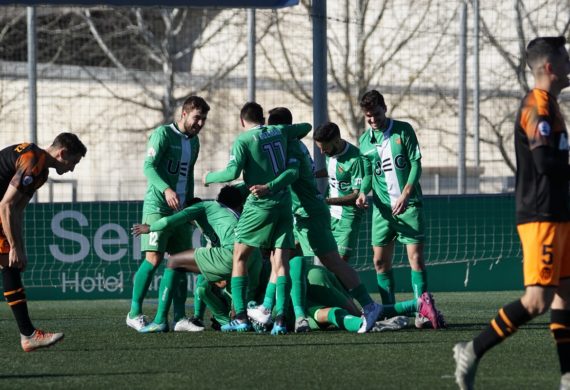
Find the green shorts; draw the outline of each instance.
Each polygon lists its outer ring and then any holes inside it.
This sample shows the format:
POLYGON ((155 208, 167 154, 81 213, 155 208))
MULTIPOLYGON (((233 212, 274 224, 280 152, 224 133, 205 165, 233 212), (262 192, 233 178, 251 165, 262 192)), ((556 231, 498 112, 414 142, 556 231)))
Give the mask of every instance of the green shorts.
MULTIPOLYGON (((197 248, 195 251, 195 259, 201 273, 208 282, 217 282, 223 280, 229 281, 231 279, 233 259, 233 250, 228 248, 215 247, 209 248, 197 248)), ((254 250, 248 261, 248 272, 249 280, 248 291, 251 290, 251 294, 255 293, 259 284, 259 276, 262 266, 261 256, 259 250, 254 250)))
POLYGON ((290 204, 286 207, 277 206, 269 209, 263 209, 251 204, 246 203, 244 210, 240 217, 235 230, 236 242, 259 248, 275 248, 294 249, 293 224, 293 219, 290 204))
POLYGON ((421 243, 425 241, 425 223, 423 206, 409 205, 402 214, 395 216, 392 214, 391 207, 380 203, 375 199, 373 210, 372 223, 372 239, 371 241, 373 246, 384 246, 396 239, 404 245, 421 243))
POLYGON ((331 229, 335 240, 338 246, 338 251, 341 256, 350 256, 356 248, 362 218, 360 215, 349 218, 346 217, 342 219, 331 218, 331 229))
POLYGON ((195 259, 201 273, 208 282, 217 282, 223 280, 228 280, 231 276, 233 260, 233 250, 231 249, 219 247, 214 247, 210 248, 197 248, 195 251, 195 259))
MULTIPOLYGON (((163 253, 167 252, 173 254, 181 252, 192 248, 192 236, 194 228, 191 224, 184 224, 174 229, 169 229, 161 231, 151 232, 150 233, 141 235, 141 252, 151 251, 163 253)), ((163 217, 163 214, 154 213, 152 214, 143 214, 142 223, 149 225, 163 217)))
POLYGON ((330 214, 326 214, 321 216, 305 217, 295 216, 294 231, 295 239, 300 245, 304 256, 322 255, 339 250, 338 249, 337 244, 331 230, 331 221, 330 214))

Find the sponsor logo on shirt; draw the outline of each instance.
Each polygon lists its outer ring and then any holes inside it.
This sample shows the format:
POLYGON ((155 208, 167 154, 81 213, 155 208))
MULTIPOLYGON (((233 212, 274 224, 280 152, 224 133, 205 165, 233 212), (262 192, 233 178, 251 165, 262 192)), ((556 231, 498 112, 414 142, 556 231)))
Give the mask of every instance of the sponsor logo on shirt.
POLYGON ((542 121, 538 123, 538 130, 541 135, 546 137, 550 135, 551 133, 551 128, 548 122, 544 121, 542 121))
POLYGON ((31 176, 24 176, 22 179, 22 183, 25 187, 26 186, 30 185, 33 181, 33 177, 31 176))
POLYGON ((156 156, 156 152, 154 148, 155 147, 150 147, 147 151, 147 157, 155 158, 154 157, 156 156))

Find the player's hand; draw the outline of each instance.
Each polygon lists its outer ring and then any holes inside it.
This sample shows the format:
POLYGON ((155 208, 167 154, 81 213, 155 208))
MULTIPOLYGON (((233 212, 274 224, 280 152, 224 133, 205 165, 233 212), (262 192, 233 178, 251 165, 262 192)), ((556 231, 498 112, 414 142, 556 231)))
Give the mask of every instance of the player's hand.
POLYGON ((361 192, 358 196, 355 203, 358 208, 365 209, 369 207, 367 199, 366 194, 365 194, 361 192))
POLYGON ((392 208, 392 211, 393 215, 398 215, 404 212, 407 207, 408 199, 408 197, 403 194, 396 200, 396 201, 392 208))
POLYGON ((169 207, 177 211, 181 209, 180 202, 178 196, 175 191, 169 188, 167 188, 164 193, 166 201, 169 207))
POLYGON ((202 184, 207 187, 209 186, 206 181, 206 178, 209 172, 210 171, 207 171, 203 174, 202 179, 202 184))
POLYGON ((131 233, 136 237, 140 236, 142 234, 148 234, 150 231, 150 226, 147 224, 134 224, 131 229, 131 233))
POLYGON ((16 249, 12 247, 10 250, 9 255, 9 262, 8 266, 14 268, 18 268, 22 271, 24 271, 27 265, 27 257, 25 253, 16 249))
POLYGON ((259 184, 249 187, 249 191, 255 196, 258 198, 260 198, 268 194, 269 192, 269 187, 265 184, 259 184))

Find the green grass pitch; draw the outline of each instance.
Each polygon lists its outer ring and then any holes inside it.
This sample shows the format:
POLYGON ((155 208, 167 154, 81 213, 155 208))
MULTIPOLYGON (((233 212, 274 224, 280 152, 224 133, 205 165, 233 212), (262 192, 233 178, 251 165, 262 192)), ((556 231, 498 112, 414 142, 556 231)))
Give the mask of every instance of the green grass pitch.
MULTIPOLYGON (((469 339, 487 324, 499 307, 518 297, 521 292, 497 292, 492 293, 438 293, 436 298, 439 309, 445 313, 450 328, 442 331, 407 329, 402 331, 359 335, 340 331, 327 331, 298 335, 275 336, 254 334, 223 334, 209 330, 198 334, 176 333, 142 335, 125 326, 125 318, 129 304, 125 301, 36 301, 29 304, 33 322, 40 328, 65 332, 65 341, 51 348, 30 353, 21 352, 17 328, 6 303, 0 306, 0 389, 66 388, 73 389, 227 389, 299 389, 456 389, 453 376, 454 364, 451 350, 455 342, 469 339)), ((517 334, 490 352, 480 363, 476 384, 479 389, 555 389, 559 380, 558 362, 553 341, 548 330, 548 314, 521 328, 517 334)), ((153 314, 155 306, 147 305, 147 312, 153 314)), ((407 299, 410 295, 400 294, 397 299, 407 299)))

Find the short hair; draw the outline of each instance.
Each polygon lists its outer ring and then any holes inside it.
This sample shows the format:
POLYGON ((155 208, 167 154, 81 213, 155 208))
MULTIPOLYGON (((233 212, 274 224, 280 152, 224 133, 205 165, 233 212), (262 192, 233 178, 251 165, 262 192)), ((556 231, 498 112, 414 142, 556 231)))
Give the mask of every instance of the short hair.
POLYGON ((193 96, 188 97, 184 102, 182 107, 182 111, 188 113, 194 109, 196 109, 202 112, 203 113, 208 113, 210 109, 210 107, 207 103, 202 97, 193 95, 193 96))
POLYGON ((251 123, 262 124, 266 121, 264 119, 263 108, 258 103, 254 102, 247 102, 242 108, 240 112, 240 118, 243 120, 251 123))
POLYGON ((269 109, 268 125, 289 125, 293 123, 292 114, 288 108, 284 107, 276 107, 270 110, 269 109))
POLYGON ((339 126, 332 122, 325 122, 318 127, 314 132, 313 139, 318 142, 328 142, 333 140, 336 138, 340 138, 340 131, 339 126))
POLYGON ((66 150, 69 154, 76 155, 80 155, 83 157, 86 155, 87 149, 78 137, 72 133, 64 132, 57 135, 53 141, 51 147, 58 148, 62 148, 66 150))
POLYGON ((552 60, 553 57, 559 55, 561 46, 563 49, 566 42, 565 37, 561 36, 555 37, 538 37, 530 41, 526 49, 526 61, 531 71, 539 60, 544 59, 552 60))
POLYGON ((218 195, 216 200, 226 206, 232 209, 236 210, 240 208, 244 203, 244 199, 240 190, 234 186, 230 185, 225 185, 227 186, 222 187, 218 195))
POLYGON ((362 97, 360 101, 360 106, 362 110, 371 110, 379 104, 384 110, 388 110, 387 109, 383 95, 376 90, 372 90, 365 93, 362 97))

